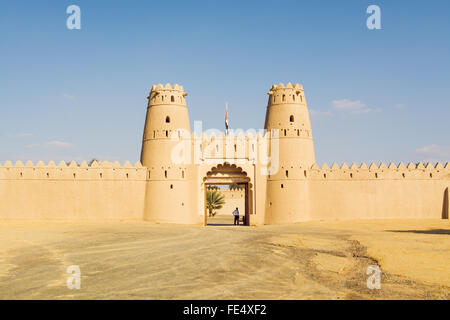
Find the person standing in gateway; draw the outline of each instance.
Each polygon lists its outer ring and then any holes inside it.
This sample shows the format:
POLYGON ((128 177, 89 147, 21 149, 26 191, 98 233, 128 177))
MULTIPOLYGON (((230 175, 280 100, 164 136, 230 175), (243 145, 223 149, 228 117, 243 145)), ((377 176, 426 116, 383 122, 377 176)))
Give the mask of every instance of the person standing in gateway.
POLYGON ((235 224, 239 225, 239 211, 237 207, 236 208, 233 212, 234 218, 234 225, 237 225, 235 224))

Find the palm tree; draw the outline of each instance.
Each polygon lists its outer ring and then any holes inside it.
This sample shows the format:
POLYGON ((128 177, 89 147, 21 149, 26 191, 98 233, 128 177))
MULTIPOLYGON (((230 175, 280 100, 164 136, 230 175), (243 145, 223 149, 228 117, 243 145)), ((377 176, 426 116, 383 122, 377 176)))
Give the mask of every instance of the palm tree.
POLYGON ((215 210, 221 209, 223 205, 225 202, 223 194, 222 194, 216 190, 207 190, 207 196, 206 194, 207 200, 207 207, 209 212, 209 216, 213 216, 216 214, 215 210))

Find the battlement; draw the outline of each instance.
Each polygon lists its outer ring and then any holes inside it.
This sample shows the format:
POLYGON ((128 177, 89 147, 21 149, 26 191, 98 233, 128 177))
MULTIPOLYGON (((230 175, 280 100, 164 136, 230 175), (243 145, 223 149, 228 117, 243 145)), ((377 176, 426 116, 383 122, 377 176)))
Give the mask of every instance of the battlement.
POLYGON ((0 180, 106 180, 145 180, 147 168, 143 167, 139 161, 133 166, 127 160, 123 166, 118 162, 110 162, 106 161, 100 162, 95 161, 89 166, 85 160, 79 165, 73 161, 68 165, 62 161, 57 165, 53 160, 46 165, 43 161, 39 161, 35 166, 32 161, 27 161, 26 164, 19 160, 14 164, 10 161, 6 161, 3 167, 0 162, 0 180))
POLYGON ((185 98, 188 93, 184 92, 183 86, 177 84, 171 85, 168 83, 164 86, 161 84, 153 85, 151 89, 150 93, 148 97, 149 102, 148 106, 155 105, 163 104, 186 105, 186 101, 185 98))
POLYGON ((277 85, 273 85, 268 93, 269 97, 268 106, 273 105, 286 103, 289 104, 305 104, 306 102, 304 94, 303 85, 295 83, 293 86, 290 82, 285 86, 282 82, 277 85))
POLYGON ((281 82, 277 85, 275 84, 271 86, 271 91, 284 90, 290 90, 288 89, 297 90, 302 90, 303 92, 303 85, 297 83, 295 84, 294 85, 289 82, 286 86, 282 83, 281 82))
POLYGON ((183 86, 177 84, 171 85, 168 83, 164 86, 161 84, 153 85, 151 89, 151 93, 153 90, 154 92, 169 91, 175 91, 184 92, 183 86))
POLYGON ((291 165, 282 165, 276 173, 268 176, 268 180, 274 181, 275 180, 346 180, 350 181, 355 180, 388 180, 397 179, 402 180, 417 179, 421 180, 440 179, 450 179, 450 164, 448 163, 444 166, 439 162, 434 165, 430 163, 425 164, 421 163, 416 164, 410 163, 406 166, 402 163, 396 165, 392 163, 387 166, 383 163, 378 164, 372 163, 369 166, 365 163, 358 165, 354 163, 349 167, 345 162, 340 166, 335 162, 330 168, 325 162, 321 168, 316 163, 309 168, 293 164, 291 165))
POLYGON ((397 165, 390 163, 388 167, 382 162, 378 165, 372 162, 369 166, 363 162, 359 166, 354 163, 349 167, 345 162, 340 166, 335 162, 330 168, 325 162, 321 168, 316 164, 313 165, 309 171, 311 179, 346 179, 350 180, 355 179, 375 179, 373 180, 380 179, 380 180, 387 179, 444 179, 442 178, 450 179, 450 164, 446 162, 445 167, 439 162, 434 165, 430 163, 424 164, 420 162, 416 164, 410 163, 406 166, 401 162, 397 165))

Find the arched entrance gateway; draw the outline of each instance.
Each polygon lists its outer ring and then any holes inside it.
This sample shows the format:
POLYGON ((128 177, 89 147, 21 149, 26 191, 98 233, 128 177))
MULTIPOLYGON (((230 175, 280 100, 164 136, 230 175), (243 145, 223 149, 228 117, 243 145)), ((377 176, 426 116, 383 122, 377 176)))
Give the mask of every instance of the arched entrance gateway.
MULTIPOLYGON (((244 217, 244 224, 248 226, 252 224, 252 219, 254 207, 254 185, 251 178, 247 171, 242 168, 247 166, 246 165, 240 166, 226 162, 225 163, 214 166, 204 175, 202 186, 204 215, 203 225, 207 225, 208 210, 206 205, 207 203, 206 197, 208 186, 227 185, 231 186, 234 185, 241 186, 245 193, 244 198, 245 203, 244 208, 239 208, 242 216, 244 217)), ((249 170, 253 171, 253 166, 248 166, 247 164, 249 170)), ((231 216, 231 211, 229 213, 231 216)))

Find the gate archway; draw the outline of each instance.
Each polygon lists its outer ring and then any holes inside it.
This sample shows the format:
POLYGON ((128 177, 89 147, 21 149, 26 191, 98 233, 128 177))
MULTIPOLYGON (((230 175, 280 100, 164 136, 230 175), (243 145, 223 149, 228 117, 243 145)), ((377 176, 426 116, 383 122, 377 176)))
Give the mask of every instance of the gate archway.
POLYGON ((251 182, 251 179, 247 173, 239 166, 225 162, 224 164, 219 164, 213 167, 208 171, 203 179, 204 199, 204 218, 203 225, 207 226, 207 208, 206 203, 207 185, 243 185, 245 190, 245 210, 244 217, 245 225, 250 225, 250 214, 253 208, 253 186, 251 182))

